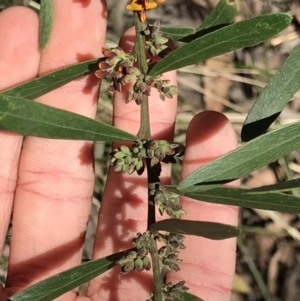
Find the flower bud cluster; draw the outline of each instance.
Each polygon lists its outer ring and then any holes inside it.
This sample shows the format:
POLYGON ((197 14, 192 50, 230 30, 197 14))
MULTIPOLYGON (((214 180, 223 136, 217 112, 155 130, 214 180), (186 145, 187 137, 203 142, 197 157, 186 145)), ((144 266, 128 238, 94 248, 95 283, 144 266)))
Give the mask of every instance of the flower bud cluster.
POLYGON ((152 183, 150 184, 149 185, 149 193, 152 197, 152 201, 159 206, 159 211, 162 216, 165 211, 170 217, 175 218, 179 218, 183 215, 186 214, 186 211, 182 209, 182 204, 181 206, 179 195, 175 193, 167 191, 164 186, 160 183, 152 183))
POLYGON ((133 270, 134 269, 138 271, 138 272, 142 272, 144 270, 150 270, 151 268, 151 261, 149 257, 148 258, 149 248, 149 243, 148 241, 150 237, 150 233, 148 232, 143 233, 145 234, 137 233, 137 237, 132 240, 132 241, 136 246, 136 251, 131 251, 129 252, 117 261, 117 262, 121 267, 120 275, 121 274, 126 274, 133 270))
POLYGON ((179 252, 174 249, 184 249, 185 247, 183 243, 184 237, 184 236, 179 234, 173 233, 169 233, 164 235, 160 233, 156 233, 155 238, 159 241, 163 241, 165 244, 165 246, 161 247, 158 251, 159 256, 161 265, 166 268, 170 271, 174 271, 176 272, 180 270, 179 265, 182 261, 182 260, 178 258, 178 256, 179 252))
MULTIPOLYGON (((170 282, 167 284, 163 284, 162 289, 162 300, 165 301, 174 301, 181 300, 184 298, 184 294, 189 288, 185 286, 184 287, 185 281, 181 281, 174 285, 170 282)), ((155 295, 151 294, 150 298, 145 301, 155 301, 154 296, 155 295)))
MULTIPOLYGON (((163 284, 162 289, 162 293, 163 301, 173 301, 182 300, 184 296, 184 294, 189 288, 185 286, 184 287, 185 281, 181 281, 174 285, 170 282, 167 284, 163 284)), ((154 296, 152 293, 150 297, 148 300, 145 301, 156 301, 154 300, 154 296)))
POLYGON ((170 282, 168 284, 164 284, 163 287, 163 291, 164 301, 171 301, 183 299, 183 295, 189 288, 183 285, 186 283, 183 281, 181 281, 174 285, 170 282))
POLYGON ((173 85, 170 85, 170 80, 163 80, 159 79, 161 80, 156 80, 154 84, 154 88, 155 88, 158 90, 160 99, 164 100, 163 101, 167 98, 173 98, 173 96, 178 94, 177 91, 177 87, 173 85))
POLYGON ((146 28, 142 33, 145 36, 146 44, 147 49, 152 56, 158 56, 162 51, 167 49, 169 47, 165 44, 169 41, 168 40, 167 38, 162 36, 164 34, 159 30, 160 26, 160 22, 155 20, 154 24, 148 24, 146 28))
POLYGON ((131 174, 135 171, 140 175, 143 173, 145 166, 143 160, 144 157, 145 159, 146 154, 144 146, 144 142, 140 140, 141 141, 136 141, 130 148, 124 145, 118 148, 114 149, 111 153, 111 164, 115 166, 115 171, 117 172, 122 171, 131 174))
POLYGON ((183 154, 183 145, 176 143, 170 143, 164 140, 138 140, 130 147, 122 146, 113 150, 111 154, 111 164, 115 166, 115 171, 122 171, 131 174, 135 171, 140 175, 143 173, 145 167, 143 158, 147 158, 151 159, 150 163, 152 167, 156 165, 160 164, 160 162, 169 163, 176 163, 174 156, 183 154))
POLYGON ((126 103, 130 102, 131 100, 135 100, 135 101, 139 106, 143 100, 147 100, 148 96, 150 96, 151 88, 153 84, 154 79, 150 76, 148 75, 144 76, 143 74, 138 74, 140 75, 136 76, 136 81, 133 86, 129 89, 126 98, 126 103))
POLYGON ((181 150, 182 148, 181 144, 175 143, 171 143, 165 140, 150 140, 147 146, 147 157, 152 159, 151 160, 151 166, 155 166, 158 162, 171 163, 176 163, 176 158, 175 160, 174 156, 182 154, 181 150))
MULTIPOLYGON (((136 100, 134 101, 139 105, 142 101, 147 99, 151 92, 151 88, 153 87, 157 89, 160 97, 163 101, 167 98, 173 98, 174 95, 177 95, 177 87, 173 85, 170 85, 170 80, 164 80, 160 79, 160 76, 156 77, 153 77, 149 75, 144 75, 135 70, 133 70, 130 79, 130 81, 135 81, 134 85, 129 89, 126 98, 126 104, 132 100, 136 100)), ((125 76, 125 79, 128 79, 125 83, 129 82, 128 76, 125 76)))
POLYGON ((134 251, 130 251, 116 262, 121 266, 121 269, 120 274, 122 275, 126 274, 135 269, 139 272, 141 272, 144 270, 150 270, 151 268, 151 262, 148 256, 142 256, 142 254, 138 252, 134 251))
POLYGON ((125 53, 123 49, 119 47, 108 49, 106 48, 102 48, 102 51, 105 57, 101 59, 100 63, 98 65, 99 69, 95 73, 96 76, 101 79, 109 75, 112 75, 112 83, 109 88, 109 92, 122 91, 122 86, 132 81, 136 81, 136 77, 140 75, 140 70, 132 65, 137 61, 136 56, 132 53, 125 53))
POLYGON ((127 93, 126 102, 127 103, 134 99, 137 104, 141 104, 142 101, 147 99, 150 94, 152 87, 156 88, 159 92, 160 97, 163 101, 166 98, 173 98, 173 95, 177 95, 177 87, 170 85, 170 80, 161 80, 160 77, 153 77, 149 75, 142 75, 138 68, 134 67, 134 63, 137 61, 136 56, 132 53, 125 53, 123 49, 119 47, 109 49, 103 48, 102 50, 105 57, 101 59, 100 63, 98 65, 99 69, 95 73, 96 76, 101 79, 109 75, 112 75, 112 82, 108 90, 113 93, 116 91, 122 92, 123 86, 130 83, 134 83, 127 93))

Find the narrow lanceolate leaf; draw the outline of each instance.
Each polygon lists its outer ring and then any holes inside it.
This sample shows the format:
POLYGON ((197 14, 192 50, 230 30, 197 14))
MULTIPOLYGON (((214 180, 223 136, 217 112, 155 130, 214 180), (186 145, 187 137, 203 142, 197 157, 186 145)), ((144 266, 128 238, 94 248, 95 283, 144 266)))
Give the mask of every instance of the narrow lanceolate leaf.
POLYGON ((31 100, 5 95, 0 95, 0 129, 17 132, 23 135, 28 135, 47 138, 99 141, 133 140, 138 138, 133 135, 106 124, 101 123, 90 118, 77 114, 35 102, 31 100))
POLYGON ((197 29, 197 31, 201 30, 220 25, 223 25, 228 24, 232 22, 236 13, 237 6, 234 0, 221 0, 209 15, 197 29))
POLYGON ((293 51, 281 68, 273 77, 266 87, 265 87, 260 96, 256 101, 248 115, 243 126, 241 135, 243 141, 248 141, 262 134, 273 122, 276 119, 287 103, 298 90, 300 87, 300 44, 293 51))
POLYGON ((99 59, 91 60, 65 67, 59 70, 50 73, 12 88, 5 90, 0 92, 0 95, 4 95, 19 96, 23 98, 34 99, 38 97, 62 86, 80 77, 88 74, 96 70, 99 59))
POLYGON ((293 213, 300 213, 300 198, 295 196, 279 193, 257 193, 253 193, 249 190, 245 189, 222 187, 216 187, 212 189, 207 190, 203 190, 202 186, 195 186, 177 189, 173 187, 165 186, 168 190, 194 199, 207 202, 227 205, 231 205, 243 207, 286 212, 293 213))
POLYGON ((179 185, 181 189, 187 187, 194 185, 204 185, 225 183, 244 176, 257 169, 276 160, 294 150, 300 148, 300 122, 295 122, 282 127, 272 132, 263 135, 242 145, 238 148, 210 162, 199 168, 182 180, 179 185))
MULTIPOLYGON (((175 27, 161 26, 160 29, 164 34, 166 36, 171 39, 176 40, 180 40, 184 42, 188 42, 200 37, 194 34, 198 31, 210 28, 215 29, 220 28, 220 25, 227 25, 231 23, 235 15, 236 11, 236 5, 234 0, 221 0, 209 15, 204 21, 198 28, 186 27, 175 27)), ((206 33, 202 32, 201 36, 210 32, 208 30, 206 33)))
POLYGON ((164 231, 187 235, 192 235, 199 236, 214 240, 220 240, 238 236, 241 232, 240 229, 234 226, 219 223, 199 221, 195 221, 174 219, 167 219, 155 223, 150 226, 150 230, 155 231, 164 231))
POLYGON ((286 14, 279 13, 279 14, 262 15, 224 27, 203 36, 177 49, 152 66, 149 72, 150 76, 156 76, 168 71, 178 69, 188 65, 203 61, 215 56, 235 50, 240 48, 252 46, 260 43, 280 32, 290 24, 292 18, 286 14))
POLYGON ((44 51, 46 48, 50 39, 51 33, 52 32, 54 13, 53 0, 41 0, 39 18, 39 47, 41 51, 44 51))
POLYGON ((20 292, 14 295, 9 298, 10 301, 51 301, 65 293, 77 287, 82 284, 86 283, 97 276, 100 275, 115 266, 116 261, 122 257, 127 251, 123 251, 106 257, 88 262, 53 276, 27 288, 20 292))
POLYGON ((262 187, 253 188, 249 190, 249 193, 263 193, 278 192, 291 191, 294 189, 299 189, 300 187, 300 178, 296 178, 298 179, 295 179, 283 182, 280 182, 273 185, 261 186, 262 187))
POLYGON ((186 292, 183 293, 183 298, 179 300, 186 301, 204 301, 204 300, 190 293, 186 292))
POLYGON ((196 29, 192 27, 176 27, 162 26, 161 25, 160 30, 164 35, 165 36, 173 40, 179 40, 187 36, 194 34, 196 31, 196 29))

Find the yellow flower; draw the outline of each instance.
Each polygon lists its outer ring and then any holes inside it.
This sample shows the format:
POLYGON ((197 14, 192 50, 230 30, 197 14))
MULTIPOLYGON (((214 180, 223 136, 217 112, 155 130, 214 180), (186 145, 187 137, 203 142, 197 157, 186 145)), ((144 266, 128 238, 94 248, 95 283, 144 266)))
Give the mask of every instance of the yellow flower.
POLYGON ((160 3, 164 2, 166 0, 152 0, 154 1, 148 0, 131 0, 128 4, 126 8, 127 8, 127 10, 137 11, 141 11, 153 9, 157 7, 157 3, 159 2, 160 3))

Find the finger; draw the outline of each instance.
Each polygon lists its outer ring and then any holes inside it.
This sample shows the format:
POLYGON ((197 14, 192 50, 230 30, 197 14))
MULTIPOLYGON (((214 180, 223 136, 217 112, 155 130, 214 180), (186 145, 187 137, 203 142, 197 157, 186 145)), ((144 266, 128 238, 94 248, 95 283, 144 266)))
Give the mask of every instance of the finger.
MULTIPOLYGON (((96 236, 94 251, 94 257, 98 258, 133 247, 131 241, 136 235, 136 233, 145 231, 147 227, 147 185, 146 172, 141 176, 134 174, 130 176, 123 173, 115 173, 112 167, 110 168, 101 206, 96 236)), ((152 290, 150 278, 150 273, 144 272, 141 275, 134 271, 127 275, 119 276, 120 267, 115 267, 104 275, 93 280, 90 284, 88 292, 88 296, 93 300, 147 300, 152 290)), ((177 103, 176 98, 171 99, 167 99, 163 102, 159 97, 155 89, 152 89, 149 101, 149 106, 151 125, 151 134, 157 139, 164 139, 171 140, 173 135, 177 103)), ((114 125, 132 133, 137 134, 140 123, 140 106, 137 106, 135 102, 125 103, 125 98, 126 92, 122 93, 116 93, 114 101, 114 125)), ((131 49, 134 41, 134 36, 133 29, 125 33, 121 42, 121 47, 126 50, 131 49)), ((170 72, 164 76, 172 81, 172 85, 176 84, 176 76, 175 72, 170 72)), ((162 178, 168 179, 170 175, 170 169, 167 165, 162 174, 162 178)))
MULTIPOLYGON (((82 246, 89 214, 94 181, 93 168, 93 151, 91 143, 83 141, 56 140, 27 137, 24 143, 20 164, 19 179, 16 195, 13 220, 11 256, 7 284, 11 292, 22 288, 80 263, 82 246)), ((54 23, 51 40, 41 59, 39 73, 40 75, 73 63, 100 56, 101 48, 104 44, 106 23, 106 10, 104 1, 94 0, 90 1, 82 0, 54 0, 54 23)), ((98 80, 92 75, 73 82, 42 97, 38 101, 43 103, 75 112, 91 117, 95 117, 98 86, 98 80)), ((74 299, 75 295, 71 293, 61 298, 65 300, 74 299)))
MULTIPOLYGON (((185 243, 186 249, 180 251, 180 258, 184 260, 180 265, 180 272, 174 273, 170 273, 168 280, 175 284, 180 281, 184 280, 189 288, 189 292, 194 294, 206 301, 229 301, 234 273, 236 252, 236 239, 233 238, 219 241, 210 240, 198 237, 186 236, 185 243)), ((235 133, 230 123, 225 116, 219 113, 210 111, 206 111, 195 116, 188 127, 187 133, 186 150, 183 162, 182 178, 183 178, 205 163, 212 160, 237 147, 237 142, 235 133)), ((237 225, 238 211, 237 207, 201 202, 186 197, 182 197, 182 205, 187 214, 182 217, 185 219, 217 222, 226 224, 237 225)), ((229 185, 237 185, 238 181, 229 185)))
MULTIPOLYGON (((4 10, 0 15, 0 35, 1 39, 0 48, 0 90, 4 90, 17 84, 36 77, 37 73, 40 56, 37 40, 38 22, 38 17, 33 11, 23 7, 15 7, 4 10)), ((3 245, 9 222, 16 184, 18 163, 23 137, 18 134, 5 131, 0 131, 0 228, 0 252, 2 251, 3 245)))

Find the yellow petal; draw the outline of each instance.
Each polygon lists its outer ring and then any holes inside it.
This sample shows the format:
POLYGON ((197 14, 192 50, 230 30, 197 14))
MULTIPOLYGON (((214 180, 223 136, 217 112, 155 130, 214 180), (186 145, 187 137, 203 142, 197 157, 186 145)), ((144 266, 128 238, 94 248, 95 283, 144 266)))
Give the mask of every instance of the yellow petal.
POLYGON ((166 0, 155 0, 155 2, 149 2, 149 0, 133 0, 126 6, 127 10, 137 11, 141 11, 146 9, 148 10, 153 9, 157 7, 157 5, 156 1, 158 1, 162 2, 166 0))
POLYGON ((153 9, 157 7, 157 4, 154 2, 150 2, 146 7, 147 10, 153 9))
POLYGON ((144 9, 142 4, 141 4, 137 2, 141 2, 137 0, 133 0, 129 3, 128 3, 127 7, 126 5, 127 10, 138 11, 140 11, 144 9))
POLYGON ((144 9, 143 8, 142 5, 140 5, 136 3, 131 3, 127 5, 126 8, 128 10, 136 11, 140 11, 144 9))

